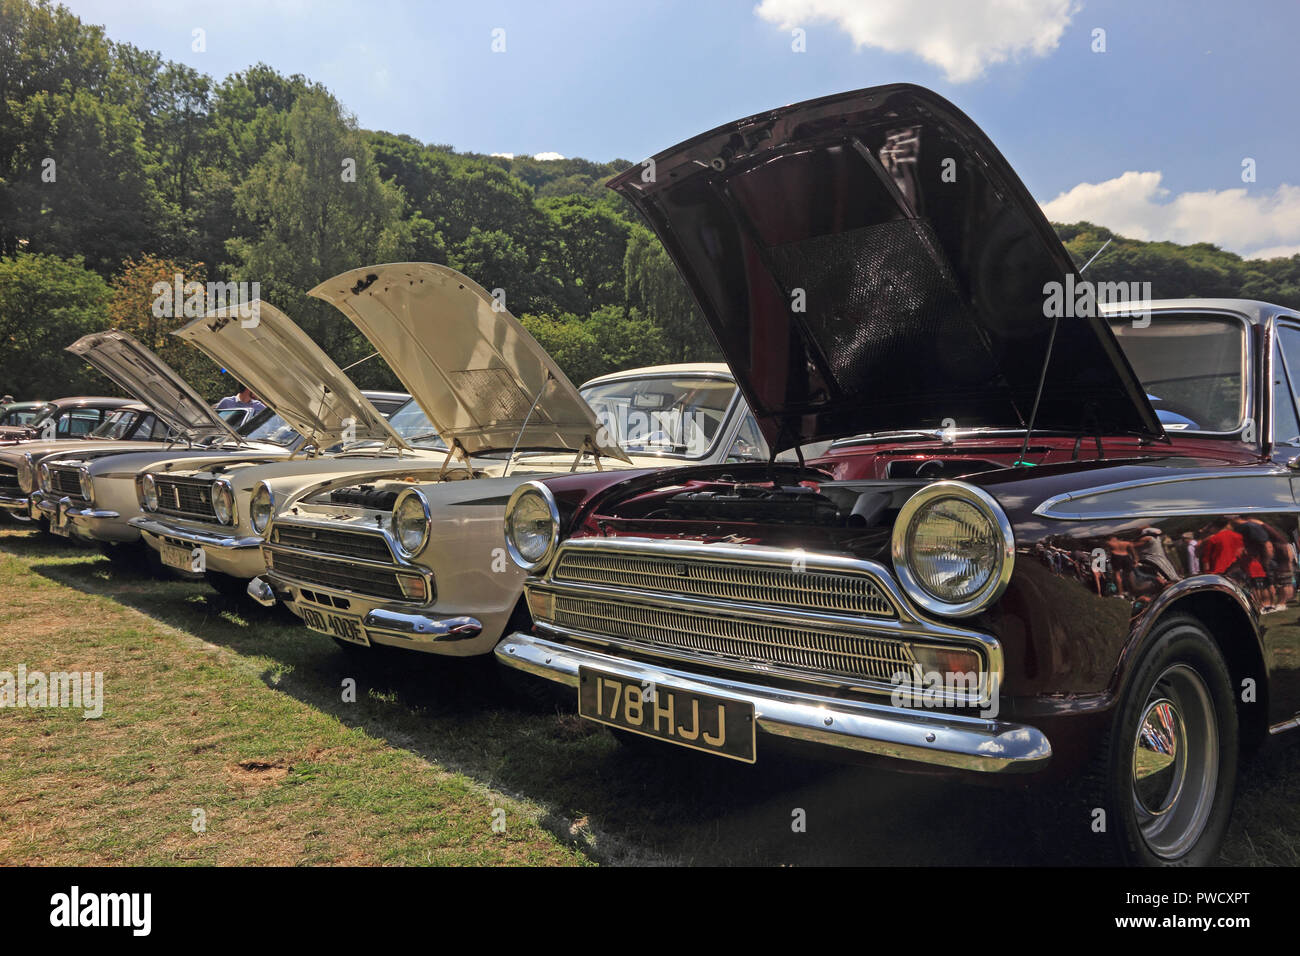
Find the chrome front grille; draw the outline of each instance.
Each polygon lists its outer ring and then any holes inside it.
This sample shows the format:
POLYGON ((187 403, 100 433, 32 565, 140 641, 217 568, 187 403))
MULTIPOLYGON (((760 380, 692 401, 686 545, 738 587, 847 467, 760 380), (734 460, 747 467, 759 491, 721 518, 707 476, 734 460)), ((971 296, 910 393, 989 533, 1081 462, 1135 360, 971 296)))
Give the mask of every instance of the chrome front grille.
POLYGON ((49 468, 51 491, 56 494, 81 498, 81 489, 79 469, 74 467, 58 466, 53 466, 49 468))
POLYGON ((157 492, 160 512, 178 516, 211 520, 215 520, 215 514, 212 507, 211 480, 155 475, 155 485, 157 492))
POLYGON ((813 611, 882 617, 896 617, 896 611, 880 587, 866 575, 748 564, 705 559, 644 555, 627 555, 589 550, 566 550, 561 554, 552 577, 558 582, 687 595, 692 597, 796 608, 813 611))
POLYGON ((269 553, 268 563, 272 571, 302 583, 394 600, 406 600, 395 570, 391 571, 366 565, 326 559, 303 553, 276 549, 269 553))
POLYGON ((312 528, 292 525, 274 527, 271 536, 271 544, 310 552, 382 562, 392 562, 393 556, 384 538, 379 534, 346 530, 312 528))
POLYGON ((643 606, 616 599, 580 598, 556 595, 553 620, 556 626, 644 645, 650 648, 708 655, 743 664, 775 666, 833 674, 875 682, 890 682, 899 671, 911 673, 915 660, 907 644, 896 639, 871 637, 851 630, 796 622, 786 623, 737 618, 680 609, 643 606))
POLYGON ((17 467, 0 464, 0 489, 18 489, 17 467))

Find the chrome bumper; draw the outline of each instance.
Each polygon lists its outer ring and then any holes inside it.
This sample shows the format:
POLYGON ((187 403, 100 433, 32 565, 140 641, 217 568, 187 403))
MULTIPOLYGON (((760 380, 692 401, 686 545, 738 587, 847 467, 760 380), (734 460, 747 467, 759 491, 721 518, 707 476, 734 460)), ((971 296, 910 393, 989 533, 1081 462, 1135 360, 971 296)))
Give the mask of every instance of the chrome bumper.
POLYGON ((262 537, 254 535, 240 537, 233 534, 214 533, 174 525, 146 515, 138 515, 129 519, 128 524, 143 537, 147 545, 160 551, 163 539, 181 543, 191 549, 203 548, 207 570, 227 575, 239 579, 251 579, 266 569, 260 550, 262 537))
POLYGON ((176 539, 196 547, 200 546, 208 550, 219 552, 228 552, 257 550, 263 542, 262 536, 254 535, 240 537, 232 534, 213 533, 170 524, 159 519, 146 516, 137 516, 129 519, 128 524, 144 534, 158 538, 166 537, 176 539))
POLYGON ((505 665, 577 689, 580 666, 595 668, 631 681, 746 701, 753 705, 758 730, 771 735, 848 750, 977 772, 1023 772, 1043 769, 1052 754, 1046 735, 1032 727, 946 713, 922 711, 774 688, 661 667, 573 647, 519 632, 504 637, 495 650, 496 659, 505 665))
MULTIPOLYGON (((477 618, 461 615, 438 617, 399 606, 377 606, 361 614, 361 624, 372 641, 423 650, 436 650, 460 642, 473 640, 483 636, 483 625, 477 618)), ((317 593, 345 596, 348 592, 300 584, 291 580, 282 580, 269 572, 250 581, 246 591, 252 599, 266 607, 272 607, 279 599, 298 614, 299 600, 294 589, 307 588, 317 593)), ((303 600, 300 606, 337 614, 328 608, 303 600)), ((478 653, 487 653, 489 646, 478 653)))
POLYGON ((20 512, 25 516, 29 513, 31 495, 22 495, 19 497, 15 497, 8 495, 0 495, 0 509, 12 512, 20 512))

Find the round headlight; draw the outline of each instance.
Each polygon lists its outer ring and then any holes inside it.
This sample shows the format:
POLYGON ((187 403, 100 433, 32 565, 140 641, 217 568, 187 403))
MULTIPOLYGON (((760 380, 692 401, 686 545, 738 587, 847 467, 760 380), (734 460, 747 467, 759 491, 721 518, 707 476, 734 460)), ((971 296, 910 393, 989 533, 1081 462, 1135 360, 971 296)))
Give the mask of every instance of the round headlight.
POLYGON ((531 572, 539 569, 550 557, 558 541, 560 520, 556 502, 548 487, 540 482, 531 481, 518 486, 509 500, 505 515, 505 535, 508 551, 517 565, 531 572))
POLYGON ((94 498, 94 493, 93 482, 87 466, 82 466, 79 470, 79 480, 81 496, 88 504, 93 504, 94 498))
POLYGON ((895 570, 905 590, 920 607, 940 615, 961 617, 975 614, 999 598, 1009 581, 1014 561, 1014 537, 1009 521, 996 501, 981 489, 959 482, 934 482, 913 495, 902 507, 893 530, 892 551, 895 570))
POLYGON ((17 465, 17 478, 21 492, 30 494, 35 489, 36 474, 31 453, 25 453, 17 465))
POLYGON ((222 524, 231 525, 235 523, 234 497, 233 492, 228 482, 224 480, 219 480, 213 484, 212 493, 212 503, 213 511, 217 521, 222 524))
POLYGON ((42 462, 38 469, 40 488, 46 492, 52 492, 51 479, 51 473, 47 463, 42 462))
POLYGON ((249 504, 249 516, 251 525, 254 532, 259 535, 263 533, 272 515, 274 499, 271 491, 265 483, 261 483, 254 491, 249 504))
POLYGON ((393 532, 400 548, 409 557, 414 557, 424 548, 429 536, 431 524, 431 514, 426 500, 420 492, 409 488, 399 496, 393 511, 393 532))
POLYGON ((159 505, 159 501, 156 483, 153 474, 145 474, 140 481, 141 502, 145 510, 151 512, 157 512, 159 505))

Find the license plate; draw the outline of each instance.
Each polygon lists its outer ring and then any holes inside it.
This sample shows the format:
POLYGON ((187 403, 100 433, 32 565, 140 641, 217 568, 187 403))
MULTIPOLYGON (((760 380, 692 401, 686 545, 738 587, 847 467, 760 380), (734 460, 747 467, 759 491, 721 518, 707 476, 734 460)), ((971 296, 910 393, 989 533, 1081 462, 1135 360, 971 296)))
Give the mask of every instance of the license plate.
POLYGON ((700 751, 749 763, 756 761, 756 732, 754 708, 750 703, 648 682, 644 684, 587 667, 580 667, 578 708, 580 716, 611 726, 700 751))
POLYGON ((163 564, 172 568, 187 572, 193 572, 191 548, 163 543, 160 548, 160 558, 163 564))
POLYGON ((54 534, 65 537, 71 537, 70 523, 65 511, 61 510, 55 514, 50 522, 50 531, 54 534))
POLYGON ((369 647, 370 642, 358 618, 319 611, 311 608, 302 608, 302 618, 309 629, 335 637, 348 642, 369 647))

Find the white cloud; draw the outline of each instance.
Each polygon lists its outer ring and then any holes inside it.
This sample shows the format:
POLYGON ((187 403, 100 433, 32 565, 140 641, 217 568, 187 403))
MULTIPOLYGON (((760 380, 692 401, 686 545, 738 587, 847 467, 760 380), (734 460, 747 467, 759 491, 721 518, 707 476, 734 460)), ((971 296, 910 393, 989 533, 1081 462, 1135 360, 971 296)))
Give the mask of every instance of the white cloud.
POLYGON ((496 157, 509 159, 513 159, 515 154, 512 152, 495 152, 488 154, 492 157, 496 157))
POLYGON ((1281 185, 1271 192, 1250 193, 1244 188, 1190 192, 1173 195, 1161 185, 1163 173, 1129 171, 1116 178, 1098 183, 1081 183, 1041 206, 1053 222, 1090 221, 1127 237, 1144 240, 1166 240, 1181 243, 1210 242, 1247 257, 1263 258, 1300 252, 1300 186, 1281 185))
POLYGON ((557 152, 547 151, 534 154, 533 159, 541 161, 552 161, 566 159, 563 155, 557 152))
POLYGON ((1044 56, 1056 49, 1069 22, 1080 6, 1075 0, 762 0, 755 11, 758 16, 786 30, 819 22, 831 22, 847 32, 857 48, 869 46, 890 52, 914 54, 943 70, 949 82, 960 83, 977 79, 989 65, 1003 63, 1027 52, 1034 56, 1044 56))

